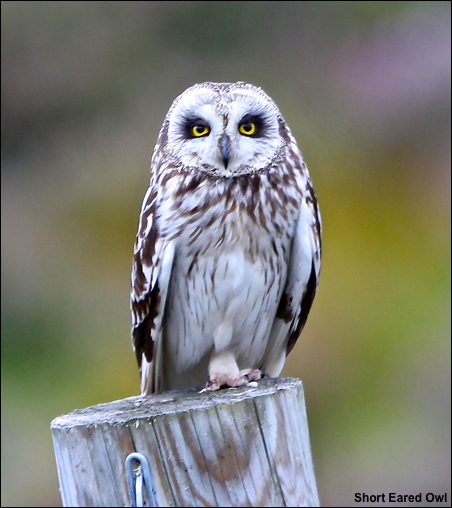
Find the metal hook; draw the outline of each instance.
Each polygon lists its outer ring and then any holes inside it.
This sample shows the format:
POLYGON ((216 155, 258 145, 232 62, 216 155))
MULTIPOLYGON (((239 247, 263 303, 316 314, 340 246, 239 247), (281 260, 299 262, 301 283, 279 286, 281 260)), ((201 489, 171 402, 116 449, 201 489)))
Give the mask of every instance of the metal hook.
POLYGON ((132 507, 144 507, 145 505, 143 495, 143 483, 147 490, 150 502, 150 506, 157 507, 155 492, 153 486, 151 473, 147 459, 142 454, 134 452, 128 455, 125 461, 125 468, 130 500, 132 507), (133 460, 137 460, 139 463, 139 467, 133 471, 131 464, 133 460))

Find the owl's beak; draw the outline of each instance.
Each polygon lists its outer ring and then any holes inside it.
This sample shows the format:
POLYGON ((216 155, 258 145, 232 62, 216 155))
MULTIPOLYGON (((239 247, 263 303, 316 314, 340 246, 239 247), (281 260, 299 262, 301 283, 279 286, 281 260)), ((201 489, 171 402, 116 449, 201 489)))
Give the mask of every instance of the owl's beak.
POLYGON ((230 143, 231 145, 230 139, 228 135, 224 133, 219 139, 219 146, 224 166, 227 169, 230 158, 230 143))

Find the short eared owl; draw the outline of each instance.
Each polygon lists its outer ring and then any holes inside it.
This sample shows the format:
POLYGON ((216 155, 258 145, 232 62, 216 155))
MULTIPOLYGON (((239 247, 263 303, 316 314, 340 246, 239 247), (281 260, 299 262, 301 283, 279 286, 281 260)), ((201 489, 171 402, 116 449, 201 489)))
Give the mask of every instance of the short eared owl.
POLYGON ((143 201, 134 251, 131 300, 133 345, 141 372, 141 392, 147 394, 180 388, 204 386, 207 390, 243 385, 264 375, 277 376, 303 328, 314 298, 319 277, 321 250, 321 219, 310 177, 297 144, 276 105, 260 88, 240 82, 232 84, 207 82, 190 87, 175 99, 162 126, 152 158, 150 186, 143 201))

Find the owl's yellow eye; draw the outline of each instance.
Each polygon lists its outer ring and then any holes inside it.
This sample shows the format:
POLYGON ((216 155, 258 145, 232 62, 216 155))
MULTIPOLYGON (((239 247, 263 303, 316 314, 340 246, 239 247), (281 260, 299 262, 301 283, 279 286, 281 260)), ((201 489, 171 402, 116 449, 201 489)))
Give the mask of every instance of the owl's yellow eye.
POLYGON ((256 133, 257 127, 256 123, 252 122, 245 122, 239 125, 239 132, 244 135, 248 136, 252 136, 256 133))
POLYGON ((191 127, 191 134, 195 137, 200 137, 207 136, 210 132, 210 128, 206 125, 200 124, 196 124, 191 127))

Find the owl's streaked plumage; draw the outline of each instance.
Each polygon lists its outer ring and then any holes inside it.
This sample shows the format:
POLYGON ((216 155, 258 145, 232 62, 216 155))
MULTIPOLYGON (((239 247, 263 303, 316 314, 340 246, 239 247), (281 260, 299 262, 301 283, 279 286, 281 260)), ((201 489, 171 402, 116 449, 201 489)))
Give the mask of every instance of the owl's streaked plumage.
POLYGON ((151 182, 143 201, 134 251, 131 300, 133 345, 141 372, 141 392, 147 394, 180 388, 205 386, 209 389, 246 384, 251 379, 259 379, 263 370, 273 377, 279 374, 305 323, 315 295, 320 269, 321 247, 321 219, 310 177, 297 144, 276 105, 260 88, 244 83, 207 83, 192 86, 175 99, 162 126, 151 162, 151 182))

